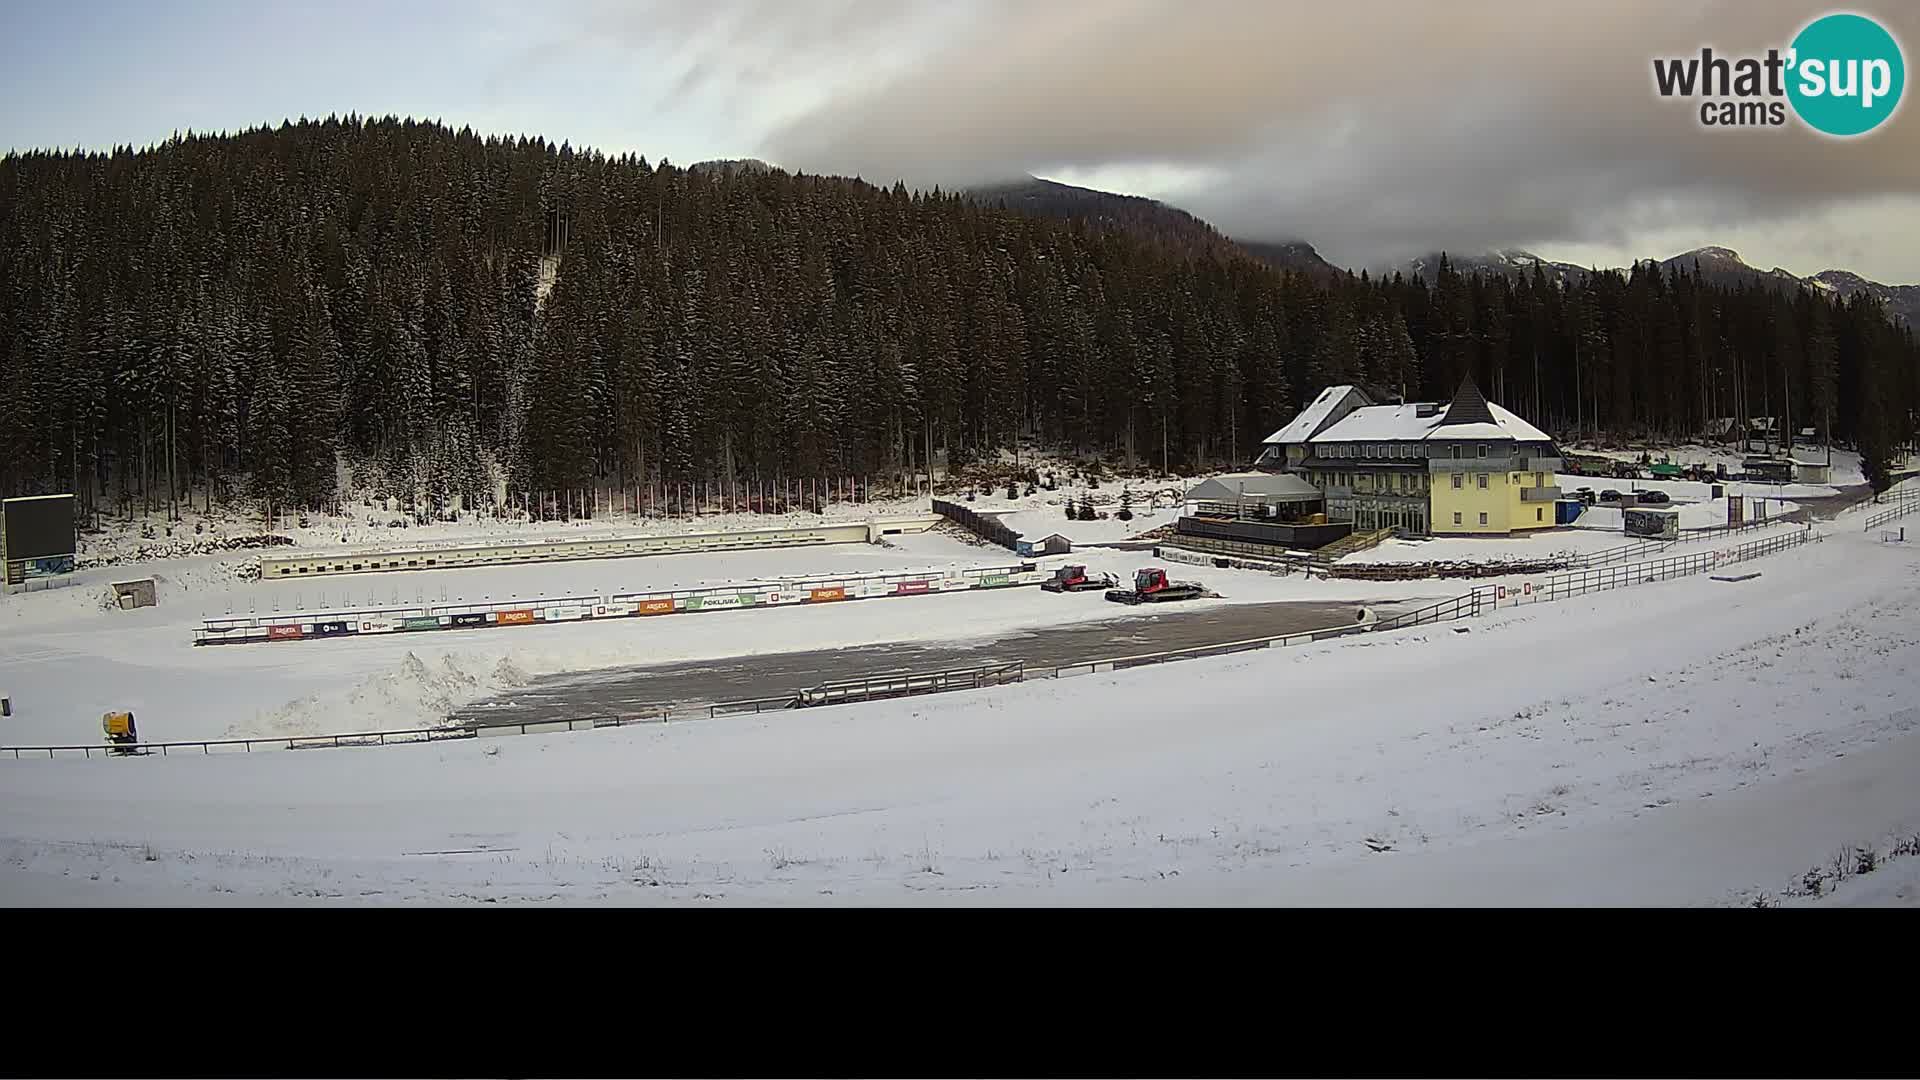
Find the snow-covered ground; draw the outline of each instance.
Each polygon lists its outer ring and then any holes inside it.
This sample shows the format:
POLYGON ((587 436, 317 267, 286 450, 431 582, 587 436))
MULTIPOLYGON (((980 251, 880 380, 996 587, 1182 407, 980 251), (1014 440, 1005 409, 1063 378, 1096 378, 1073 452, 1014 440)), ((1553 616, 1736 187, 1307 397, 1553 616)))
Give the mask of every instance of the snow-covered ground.
MULTIPOLYGON (((1696 502, 1673 501, 1668 507, 1679 511, 1679 527, 1684 530, 1711 528, 1727 525, 1727 499, 1696 502)), ((1624 536, 1624 514, 1618 506, 1600 504, 1586 509, 1568 528, 1605 533, 1618 540, 1624 536)), ((1770 519, 1778 519, 1800 508, 1797 502, 1767 498, 1765 502, 1765 514, 1770 519)), ((1758 512, 1751 502, 1743 508, 1743 521, 1752 522, 1758 512)))
POLYGON ((1058 532, 1078 544, 1097 544, 1129 539, 1155 528, 1173 523, 1182 513, 1178 497, 1207 477, 1168 478, 1146 481, 1107 480, 1096 490, 1081 484, 1062 484, 1057 491, 1042 490, 1007 500, 1005 488, 981 492, 969 503, 962 497, 948 497, 974 512, 993 516, 1027 540, 1037 540, 1058 532), (1067 504, 1078 505, 1084 497, 1092 497, 1096 512, 1108 514, 1105 520, 1081 521, 1066 518, 1067 504), (1131 491, 1133 519, 1127 522, 1114 517, 1125 492, 1131 491))
MULTIPOLYGON (((1678 465, 1704 464, 1723 467, 1730 473, 1742 473, 1745 455, 1735 452, 1725 445, 1688 444, 1620 450, 1597 449, 1577 446, 1563 447, 1571 452, 1583 455, 1604 457, 1638 464, 1644 451, 1655 463, 1665 458, 1678 465)), ((1832 452, 1830 483, 1844 487, 1866 482, 1858 452, 1835 448, 1832 452)), ((1799 445, 1793 450, 1796 461, 1826 462, 1826 448, 1816 445, 1799 445)), ((1583 482, 1599 486, 1600 478, 1589 478, 1583 482)))
MULTIPOLYGON (((1823 542, 1749 565, 1764 577, 1737 585, 1695 577, 1443 625, 1295 648, 927 698, 651 727, 377 749, 119 760, 0 761, 0 897, 28 903, 191 903, 234 896, 269 900, 822 903, 1733 903, 1782 884, 1840 844, 1919 829, 1920 551, 1839 530, 1823 542)), ((327 644, 230 649, 252 679, 296 677, 354 651, 327 644)), ((792 616, 932 621, 914 602, 876 601, 792 616)), ((52 662, 76 640, 25 645, 9 632, 5 680, 52 662)), ((644 623, 671 633, 757 634, 757 615, 644 623)), ((184 673, 210 705, 222 692, 206 673, 184 673)), ((1296 581, 1240 574, 1231 581, 1299 588, 1296 581)))
MULTIPOLYGON (((1745 520, 1754 520, 1756 501, 1764 502, 1768 517, 1780 517, 1799 508, 1796 498, 1815 498, 1840 494, 1839 489, 1829 485, 1730 483, 1722 485, 1726 495, 1717 499, 1712 497, 1711 485, 1693 481, 1626 481, 1558 474, 1555 480, 1568 495, 1584 485, 1598 492, 1611 489, 1623 492, 1658 490, 1667 493, 1672 501, 1669 506, 1680 511, 1680 527, 1684 529, 1708 528, 1727 525, 1727 495, 1740 495, 1746 504, 1743 513, 1745 520)), ((1622 512, 1617 505, 1598 504, 1587 508, 1570 527, 1578 529, 1623 531, 1622 512)))
MULTIPOLYGON (((415 548, 488 540, 539 541, 807 526, 930 513, 930 500, 924 498, 827 505, 822 513, 799 511, 780 514, 733 513, 669 517, 606 511, 591 518, 566 521, 527 521, 464 513, 458 521, 413 525, 404 512, 350 503, 341 514, 292 514, 275 518, 272 533, 292 539, 294 547, 345 550, 404 547, 415 548)), ((219 507, 209 516, 196 507, 186 507, 179 522, 168 523, 160 512, 130 521, 103 518, 98 531, 81 533, 79 557, 82 565, 104 565, 142 560, 142 548, 155 554, 202 541, 261 534, 266 529, 263 518, 236 515, 219 507)))
MULTIPOLYGON (((794 575, 1013 565, 1022 560, 1002 548, 967 545, 943 533, 890 536, 886 545, 844 544, 809 548, 707 553, 265 582, 236 580, 242 556, 206 557, 81 571, 70 587, 0 597, 0 693, 12 695, 15 715, 0 722, 0 743, 14 745, 97 743, 102 712, 131 709, 147 741, 408 729, 437 724, 451 708, 546 674, 651 663, 907 641, 993 640, 1005 632, 1115 616, 1116 607, 1085 596, 1067 600, 1029 588, 824 605, 433 634, 382 635, 307 642, 193 647, 192 632, 202 616, 414 600, 484 599, 690 587, 794 575), (149 574, 157 578, 159 606, 124 612, 107 604, 108 582, 149 574)), ((1180 567, 1178 576, 1207 582, 1223 599, 1195 601, 1182 608, 1282 600, 1379 601, 1383 586, 1362 582, 1327 582, 1230 570, 1180 567)), ((1090 549, 1070 558, 1123 578, 1152 561, 1149 554, 1090 549)), ((1458 582, 1396 583, 1387 599, 1453 596, 1458 582)), ((1045 568, 1069 559, 1040 560, 1045 568)))
POLYGON ((1342 564, 1411 563, 1447 561, 1486 563, 1544 560, 1617 549, 1634 542, 1635 538, 1625 536, 1616 517, 1614 532, 1567 528, 1497 537, 1439 537, 1427 539, 1386 539, 1374 548, 1345 556, 1338 561, 1342 564))
POLYGON ((1848 878, 1822 897, 1792 902, 1797 905, 1841 907, 1880 906, 1920 907, 1920 857, 1908 857, 1883 864, 1870 873, 1848 878))

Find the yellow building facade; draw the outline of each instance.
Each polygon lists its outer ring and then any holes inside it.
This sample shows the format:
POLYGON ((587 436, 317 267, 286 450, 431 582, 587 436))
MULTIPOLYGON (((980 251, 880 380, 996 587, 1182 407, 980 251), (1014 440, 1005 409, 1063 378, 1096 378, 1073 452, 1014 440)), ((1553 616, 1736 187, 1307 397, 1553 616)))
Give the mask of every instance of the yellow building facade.
POLYGON ((1330 517, 1351 521, 1359 532, 1389 527, 1429 535, 1500 535, 1555 526, 1555 503, 1561 495, 1554 480, 1562 461, 1551 437, 1500 406, 1488 403, 1468 378, 1449 404, 1426 403, 1375 405, 1356 387, 1331 387, 1321 393, 1295 420, 1268 439, 1259 464, 1300 474, 1324 493, 1330 517))

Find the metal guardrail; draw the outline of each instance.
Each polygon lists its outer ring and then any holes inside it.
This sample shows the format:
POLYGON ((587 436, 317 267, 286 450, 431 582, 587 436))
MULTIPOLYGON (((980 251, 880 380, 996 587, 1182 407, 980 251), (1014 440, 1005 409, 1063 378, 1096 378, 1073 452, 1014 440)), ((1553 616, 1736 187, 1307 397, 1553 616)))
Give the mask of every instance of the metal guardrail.
POLYGON ((1920 487, 1899 486, 1878 494, 1872 500, 1864 500, 1855 506, 1866 511, 1875 506, 1881 506, 1886 508, 1870 512, 1863 525, 1863 531, 1868 531, 1920 509, 1920 487))
POLYGON ((1523 594, 1521 602, 1547 602, 1630 585, 1649 583, 1698 574, 1726 565, 1764 556, 1806 543, 1810 534, 1810 526, 1787 534, 1719 551, 1702 552, 1645 563, 1585 570, 1555 575, 1533 584, 1531 595, 1523 594))
POLYGON ((157 751, 160 756, 170 756, 171 751, 185 751, 196 747, 209 756, 217 747, 225 752, 235 747, 249 753, 256 747, 290 749, 335 748, 355 746, 395 745, 472 738, 475 732, 469 726, 367 732, 251 738, 146 742, 129 745, 89 744, 19 747, 0 747, 0 753, 9 753, 17 760, 24 754, 45 754, 51 758, 63 753, 86 756, 149 756, 157 751))
POLYGON ((1866 518, 1863 525, 1863 531, 1869 532, 1880 526, 1920 510, 1920 499, 1896 506, 1872 515, 1866 518))
POLYGON ((16 761, 26 755, 137 756, 169 756, 173 752, 199 748, 204 755, 235 748, 247 753, 256 748, 300 749, 378 746, 469 739, 485 736, 555 732, 669 722, 677 718, 714 717, 864 701, 998 685, 1024 680, 1024 660, 927 673, 898 673, 825 683, 778 696, 717 702, 677 710, 671 703, 631 713, 609 713, 559 719, 536 719, 500 724, 471 721, 441 727, 256 738, 167 741, 118 746, 102 744, 0 747, 0 754, 11 754, 16 761))
POLYGON ((1583 569, 1624 562, 1639 556, 1669 550, 1674 547, 1761 529, 1773 528, 1787 522, 1782 518, 1751 520, 1737 525, 1727 525, 1685 530, 1674 540, 1645 540, 1582 555, 1571 556, 1566 561, 1566 569, 1583 569))
POLYGON ((1023 681, 1025 676, 1024 660, 999 664, 927 673, 890 674, 830 682, 799 691, 798 704, 804 708, 988 687, 1023 681))
POLYGON ((1478 587, 1470 592, 1442 600, 1408 612, 1400 613, 1378 621, 1372 628, 1376 631, 1398 629, 1432 623, 1479 616, 1482 612, 1482 593, 1492 593, 1495 587, 1478 587))

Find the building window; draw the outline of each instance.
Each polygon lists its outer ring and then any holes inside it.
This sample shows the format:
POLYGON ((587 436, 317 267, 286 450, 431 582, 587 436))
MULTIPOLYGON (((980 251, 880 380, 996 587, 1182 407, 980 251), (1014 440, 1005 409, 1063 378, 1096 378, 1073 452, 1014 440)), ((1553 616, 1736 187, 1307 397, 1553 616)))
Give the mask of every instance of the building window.
POLYGON ((1484 473, 1479 473, 1477 479, 1477 486, 1481 489, 1487 489, 1489 485, 1488 482, 1488 474, 1484 473))
POLYGON ((1486 444, 1478 444, 1478 457, 1485 458, 1488 456, 1488 448, 1486 444))
POLYGON ((1479 515, 1479 524, 1485 527, 1488 523, 1488 514, 1482 511, 1479 515))
POLYGON ((1449 458, 1456 459, 1460 458, 1460 447, 1457 445, 1448 446, 1449 458))
POLYGON ((1452 474, 1452 488, 1459 489, 1463 487, 1463 479, 1462 474, 1456 472, 1452 474))
POLYGON ((1538 522, 1543 521, 1543 508, 1536 507, 1536 521, 1538 522))
POLYGON ((1458 525, 1462 524, 1462 516, 1460 512, 1453 512, 1453 524, 1458 525))
POLYGON ((1544 473, 1535 473, 1535 479, 1534 486, 1539 487, 1545 487, 1546 485, 1544 473))

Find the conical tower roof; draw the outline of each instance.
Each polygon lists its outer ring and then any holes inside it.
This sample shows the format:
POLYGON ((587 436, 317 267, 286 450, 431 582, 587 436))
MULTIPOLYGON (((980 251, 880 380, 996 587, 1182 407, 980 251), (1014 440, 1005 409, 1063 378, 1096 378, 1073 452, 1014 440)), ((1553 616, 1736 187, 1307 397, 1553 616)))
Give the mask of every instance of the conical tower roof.
POLYGON ((1497 424, 1496 420, 1492 413, 1484 396, 1477 387, 1470 374, 1465 376, 1449 406, 1439 427, 1476 423, 1497 424))

